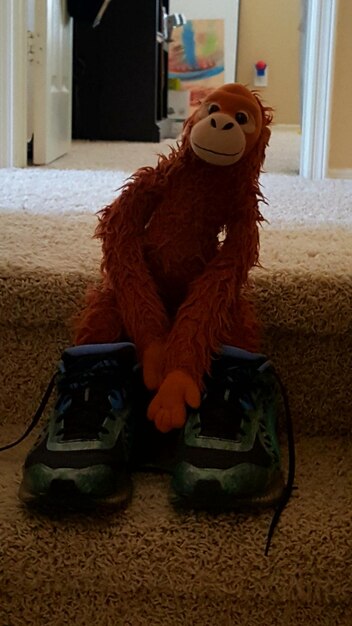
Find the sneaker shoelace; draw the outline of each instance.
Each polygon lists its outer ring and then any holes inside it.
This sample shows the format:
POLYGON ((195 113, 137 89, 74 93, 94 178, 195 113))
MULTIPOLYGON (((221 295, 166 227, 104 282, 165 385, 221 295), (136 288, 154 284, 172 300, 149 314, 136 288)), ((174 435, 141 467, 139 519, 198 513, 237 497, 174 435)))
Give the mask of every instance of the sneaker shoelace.
POLYGON ((102 434, 108 434, 108 429, 103 424, 106 418, 116 419, 111 411, 110 397, 114 396, 115 403, 122 409, 122 396, 116 389, 120 376, 120 366, 115 360, 104 360, 96 364, 87 372, 83 376, 79 373, 72 376, 70 373, 58 382, 59 401, 56 406, 56 423, 62 422, 62 427, 57 433, 64 440, 69 441, 77 439, 81 440, 89 440, 97 438, 102 434))
MULTIPOLYGON (((203 409, 201 416, 201 434, 208 436, 217 436, 220 430, 226 438, 236 440, 245 434, 242 429, 243 420, 249 420, 242 405, 253 408, 254 404, 251 397, 251 377, 236 366, 228 368, 226 379, 211 381, 212 390, 215 394, 216 401, 207 406, 207 397, 205 397, 203 409), (229 400, 232 405, 229 411, 229 400), (227 400, 223 397, 228 394, 227 400)), ((285 422, 285 427, 287 435, 288 455, 288 469, 286 482, 281 496, 277 504, 269 527, 265 549, 265 556, 268 556, 273 536, 282 514, 291 497, 294 488, 295 470, 295 448, 293 426, 287 392, 285 387, 280 377, 270 361, 266 361, 258 370, 261 371, 270 367, 279 387, 284 406, 285 422)), ((200 427, 195 424, 196 429, 200 427)))
POLYGON ((0 448, 0 452, 6 451, 22 443, 30 434, 38 424, 57 382, 59 393, 59 407, 65 400, 65 393, 70 399, 70 406, 61 415, 60 410, 56 421, 64 420, 64 425, 61 433, 64 439, 76 438, 89 439, 93 436, 98 436, 100 432, 108 431, 102 424, 107 414, 104 410, 110 408, 107 401, 106 407, 102 406, 101 395, 99 391, 111 389, 112 385, 108 385, 107 375, 111 382, 111 377, 115 376, 113 387, 117 385, 117 376, 120 366, 115 360, 104 360, 91 369, 84 378, 81 374, 69 374, 63 379, 61 372, 56 372, 51 379, 36 411, 28 427, 18 439, 0 448), (87 403, 87 388, 92 395, 87 403), (89 385, 89 380, 93 381, 94 376, 94 385, 89 385))
POLYGON ((279 387, 284 406, 285 424, 287 437, 288 457, 288 469, 286 483, 281 496, 277 505, 272 519, 269 528, 265 550, 265 556, 268 556, 272 538, 276 527, 278 525, 281 515, 289 501, 293 491, 296 488, 294 484, 295 478, 295 467, 296 463, 295 458, 295 445, 293 423, 289 403, 287 391, 279 375, 271 363, 270 363, 274 375, 279 387))
POLYGON ((2 452, 17 446, 27 438, 39 422, 45 408, 55 385, 58 374, 59 373, 55 373, 51 379, 46 390, 34 415, 30 423, 27 428, 21 436, 16 440, 4 446, 0 447, 0 452, 2 452))
MULTIPOLYGON (((221 432, 221 438, 234 440, 235 441, 244 433, 241 428, 243 420, 249 419, 244 410, 239 398, 244 396, 244 385, 241 386, 238 376, 238 368, 234 367, 229 369, 226 378, 215 378, 208 381, 206 394, 203 397, 202 404, 200 410, 200 424, 201 434, 208 437, 217 437, 221 432)), ((193 428, 198 429, 199 425, 196 424, 193 428)))
MULTIPOLYGON (((288 468, 286 482, 281 495, 277 504, 269 527, 264 554, 268 556, 273 536, 282 514, 291 497, 294 488, 295 472, 295 446, 293 425, 287 391, 278 373, 274 367, 271 361, 267 360, 263 365, 259 367, 258 371, 263 371, 270 367, 272 372, 279 387, 284 407, 285 428, 287 437, 288 459, 288 468)), ((247 396, 251 403, 249 390, 247 396)))

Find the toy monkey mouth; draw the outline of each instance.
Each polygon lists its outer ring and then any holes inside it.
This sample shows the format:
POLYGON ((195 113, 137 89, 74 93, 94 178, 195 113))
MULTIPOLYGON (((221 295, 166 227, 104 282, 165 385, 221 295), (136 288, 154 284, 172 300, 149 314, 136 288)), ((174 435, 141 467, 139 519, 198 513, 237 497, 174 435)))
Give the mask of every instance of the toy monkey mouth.
POLYGON ((239 155, 241 152, 241 150, 235 153, 227 153, 217 152, 217 151, 206 148, 203 147, 198 144, 194 143, 195 146, 200 149, 214 154, 217 155, 225 156, 229 156, 231 157, 239 155))

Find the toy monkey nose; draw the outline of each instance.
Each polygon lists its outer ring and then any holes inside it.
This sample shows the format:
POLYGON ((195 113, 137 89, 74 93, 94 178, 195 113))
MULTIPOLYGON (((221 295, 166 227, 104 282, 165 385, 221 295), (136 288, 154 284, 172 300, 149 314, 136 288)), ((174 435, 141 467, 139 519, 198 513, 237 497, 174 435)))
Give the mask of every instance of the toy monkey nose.
MULTIPOLYGON (((233 128, 234 127, 234 123, 232 122, 226 122, 222 127, 221 125, 223 124, 223 120, 218 120, 219 126, 219 130, 229 130, 233 128)), ((213 116, 210 121, 211 126, 214 128, 218 128, 217 122, 215 118, 213 116)))

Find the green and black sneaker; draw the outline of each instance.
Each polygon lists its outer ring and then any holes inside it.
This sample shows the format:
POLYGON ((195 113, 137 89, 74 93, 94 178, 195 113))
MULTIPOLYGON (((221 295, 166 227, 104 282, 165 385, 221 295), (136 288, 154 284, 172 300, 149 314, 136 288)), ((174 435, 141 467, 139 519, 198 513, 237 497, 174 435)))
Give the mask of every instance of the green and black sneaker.
MULTIPOLYGON (((195 509, 218 510, 222 511, 231 510, 245 511, 278 505, 281 511, 291 492, 294 473, 294 453, 291 423, 289 418, 290 461, 289 484, 285 485, 282 469, 278 433, 278 415, 281 397, 284 391, 272 365, 265 355, 251 353, 235 348, 224 346, 220 358, 213 360, 211 376, 206 378, 204 395, 199 410, 190 412, 181 437, 178 458, 171 482, 175 504, 195 509)), ((288 404, 285 396, 284 403, 288 411, 288 404)))
MULTIPOLYGON (((132 486, 129 468, 129 458, 134 421, 130 388, 136 363, 135 346, 129 343, 87 345, 68 348, 63 352, 58 371, 49 387, 57 386, 57 402, 46 426, 38 440, 28 454, 23 467, 23 478, 19 493, 20 499, 27 504, 61 504, 78 508, 102 502, 120 506, 130 498, 132 486)), ((25 438, 38 421, 51 390, 49 389, 30 427, 21 439, 25 438)))

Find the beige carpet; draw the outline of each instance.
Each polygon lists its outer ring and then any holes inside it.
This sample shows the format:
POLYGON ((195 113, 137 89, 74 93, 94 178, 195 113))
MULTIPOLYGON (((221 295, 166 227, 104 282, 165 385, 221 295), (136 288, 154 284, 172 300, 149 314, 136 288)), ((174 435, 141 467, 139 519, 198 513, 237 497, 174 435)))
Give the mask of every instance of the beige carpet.
POLYGON ((269 558, 262 555, 270 517, 269 512, 253 518, 232 514, 215 517, 204 514, 179 515, 174 511, 168 500, 168 478, 151 475, 139 475, 135 481, 135 493, 131 505, 125 512, 109 516, 46 519, 30 513, 20 507, 15 496, 24 449, 0 457, 1 522, 0 527, 0 623, 4 626, 61 626, 65 625, 104 626, 297 626, 350 626, 351 622, 352 510, 352 445, 346 441, 320 438, 302 440, 297 444, 299 489, 283 516, 269 558))
MULTIPOLYGON (((17 448, 0 455, 0 626, 215 626, 351 626, 352 607, 352 387, 351 383, 352 325, 352 231, 348 209, 348 185, 336 183, 328 187, 333 196, 326 197, 326 186, 304 186, 296 176, 278 177, 266 181, 288 187, 282 199, 297 188, 296 207, 302 198, 302 209, 298 221, 286 219, 289 208, 283 204, 262 231, 262 268, 253 272, 257 301, 264 326, 264 344, 287 385, 297 440, 297 490, 280 520, 268 558, 263 553, 272 511, 256 516, 176 513, 169 500, 169 477, 157 475, 135 475, 135 492, 131 505, 124 512, 76 517, 43 517, 20 506, 17 493, 23 459, 36 434, 17 448), (317 221, 308 218, 315 203, 325 208, 317 221)), ((0 214, 0 443, 4 443, 21 433, 37 406, 62 350, 71 342, 67 321, 76 309, 88 282, 95 280, 100 256, 99 244, 91 239, 96 220, 92 212, 55 213, 54 206, 65 206, 77 189, 62 185, 63 173, 54 171, 45 183, 60 186, 62 194, 52 193, 50 213, 39 214, 44 194, 36 187, 37 198, 22 193, 24 209, 18 206, 21 193, 16 193, 16 185, 29 180, 16 171, 8 174, 6 210, 0 214)), ((112 182, 109 172, 104 172, 104 180, 112 182)), ((28 176, 40 178, 33 169, 28 176)), ((93 191, 98 194, 98 178, 93 191)))
MULTIPOLYGON (((352 230, 339 228, 301 229, 276 228, 266 224, 261 231, 261 263, 263 268, 252 271, 258 293, 264 300, 261 316, 265 325, 284 326, 289 330, 308 331, 314 330, 327 333, 342 333, 351 328, 352 314, 352 230), (261 295, 261 287, 269 292, 261 295), (302 292, 302 287, 308 280, 308 284, 302 292), (339 302, 337 309, 335 297, 339 302)), ((99 242, 92 239, 97 219, 95 215, 59 216, 43 216, 39 219, 30 215, 0 215, 1 240, 6 243, 0 250, 0 264, 3 280, 1 298, 0 321, 15 321, 21 323, 63 322, 67 319, 72 302, 82 291, 75 281, 82 276, 82 288, 87 280, 94 280, 97 274, 100 258, 99 242), (69 291, 69 300, 66 291, 55 305, 43 298, 43 293, 57 288, 57 283, 63 279, 69 291), (18 287, 24 282, 27 296, 25 301, 17 301, 18 287)))
MULTIPOLYGON (((350 425, 346 423, 345 415, 352 400, 348 348, 351 344, 352 294, 352 230, 346 229, 292 230, 276 229, 266 224, 262 233, 262 269, 254 269, 253 276, 260 314, 265 330, 265 348, 272 355, 288 386, 296 415, 297 429, 314 435, 323 427, 333 434, 336 430, 346 432, 350 425)), ((87 283, 95 280, 100 257, 99 242, 91 239, 97 219, 94 215, 60 216, 36 216, 11 214, 0 216, 1 233, 6 245, 0 257, 0 330, 6 350, 3 356, 0 374, 1 389, 0 396, 11 398, 14 416, 0 412, 0 419, 15 419, 22 424, 25 418, 24 408, 28 402, 28 386, 21 383, 23 377, 28 378, 28 372, 22 368, 15 378, 8 378, 9 366, 14 375, 16 369, 16 354, 19 342, 34 342, 31 355, 27 356, 35 370, 32 374, 30 399, 36 401, 40 394, 38 384, 48 378, 61 349, 71 342, 67 324, 83 296, 87 283), (41 361, 42 340, 53 335, 61 334, 62 339, 53 355, 50 351, 50 367, 41 361), (18 246, 18 232, 21 232, 21 242, 18 246), (40 370, 44 366, 45 377, 40 370)), ((28 352, 31 345, 25 344, 28 352)))

